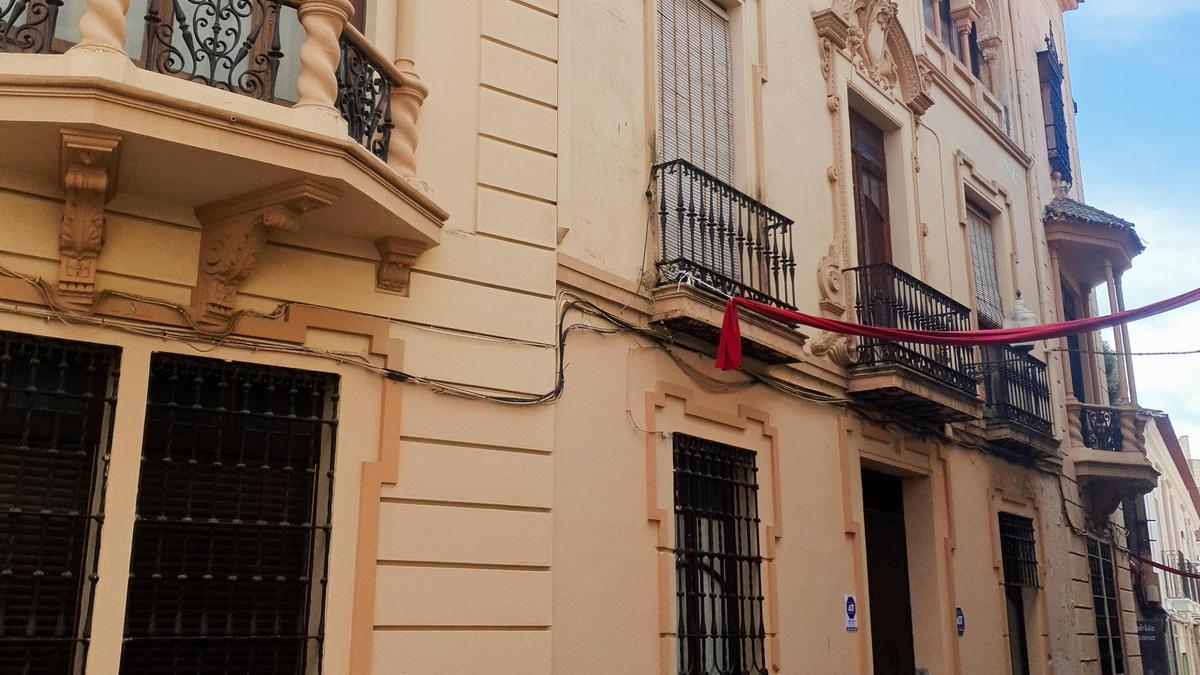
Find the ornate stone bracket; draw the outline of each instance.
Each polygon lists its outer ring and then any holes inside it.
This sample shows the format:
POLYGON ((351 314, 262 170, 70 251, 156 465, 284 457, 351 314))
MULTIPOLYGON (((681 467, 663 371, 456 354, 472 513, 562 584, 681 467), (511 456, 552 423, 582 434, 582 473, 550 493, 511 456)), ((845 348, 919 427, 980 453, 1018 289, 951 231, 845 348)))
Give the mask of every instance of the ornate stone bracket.
POLYGON ((428 248, 425 244, 396 237, 385 237, 376 241, 376 247, 380 255, 376 276, 377 290, 407 295, 412 267, 416 259, 428 248))
POLYGON ((196 215, 203 228, 197 281, 192 294, 191 310, 194 321, 203 328, 225 328, 233 316, 237 292, 253 271, 259 255, 272 232, 292 232, 297 230, 303 213, 333 203, 339 195, 333 191, 307 179, 270 188, 197 208, 196 215))
POLYGON ((811 343, 810 349, 814 356, 828 358, 834 363, 844 368, 849 368, 858 362, 858 346, 857 339, 851 336, 832 332, 826 332, 817 340, 811 343))
POLYGON ((118 153, 121 138, 117 136, 63 130, 62 134, 61 155, 62 184, 65 196, 63 217, 59 239, 60 264, 59 268, 58 293, 66 304, 87 306, 91 305, 95 289, 96 262, 105 239, 105 206, 115 194, 117 181, 118 153))

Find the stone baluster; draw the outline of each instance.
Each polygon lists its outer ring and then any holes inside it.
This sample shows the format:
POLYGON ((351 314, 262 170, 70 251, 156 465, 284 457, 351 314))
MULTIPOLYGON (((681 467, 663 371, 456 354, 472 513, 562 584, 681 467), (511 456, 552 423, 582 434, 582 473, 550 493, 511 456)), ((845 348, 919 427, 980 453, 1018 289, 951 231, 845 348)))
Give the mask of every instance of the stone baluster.
POLYGON ((75 48, 97 50, 125 54, 126 30, 126 15, 130 7, 130 0, 86 0, 86 8, 79 22, 80 40, 75 48))
POLYGON ((342 29, 353 12, 353 7, 349 0, 299 0, 298 15, 306 34, 299 51, 301 71, 297 81, 298 101, 294 108, 313 110, 335 119, 340 116, 335 106, 338 93, 337 70, 341 56, 339 41, 342 29))
POLYGON ((413 56, 415 27, 415 0, 399 0, 397 7, 396 26, 396 57, 394 62, 401 75, 401 80, 392 88, 391 112, 393 127, 390 137, 388 160, 398 173, 410 178, 416 175, 417 124, 420 110, 429 90, 415 71, 413 56))

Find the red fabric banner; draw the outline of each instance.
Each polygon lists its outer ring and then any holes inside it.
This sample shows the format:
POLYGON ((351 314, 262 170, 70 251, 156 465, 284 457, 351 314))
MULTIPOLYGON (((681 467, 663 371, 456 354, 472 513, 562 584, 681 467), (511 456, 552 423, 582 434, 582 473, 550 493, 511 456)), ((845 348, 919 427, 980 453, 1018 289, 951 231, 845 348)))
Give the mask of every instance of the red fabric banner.
POLYGON ((1184 577, 1195 579, 1200 579, 1200 573, 1189 572, 1158 563, 1150 559, 1139 556, 1131 553, 1130 557, 1152 567, 1163 571, 1169 573, 1184 577))
POLYGON ((974 346, 1031 342, 1098 330, 1148 317, 1178 308, 1200 300, 1200 287, 1186 293, 1142 307, 1107 315, 1031 327, 965 331, 944 331, 908 330, 864 325, 810 315, 792 310, 784 309, 740 297, 733 297, 726 303, 716 358, 716 366, 724 371, 740 367, 742 357, 738 307, 786 324, 797 324, 832 332, 891 341, 961 346, 974 346))

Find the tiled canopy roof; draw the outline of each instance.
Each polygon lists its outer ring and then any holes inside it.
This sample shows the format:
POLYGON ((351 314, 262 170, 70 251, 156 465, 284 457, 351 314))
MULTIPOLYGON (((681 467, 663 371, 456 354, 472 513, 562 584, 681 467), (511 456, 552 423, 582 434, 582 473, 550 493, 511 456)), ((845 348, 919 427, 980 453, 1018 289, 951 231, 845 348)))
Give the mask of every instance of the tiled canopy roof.
POLYGON ((1144 250, 1145 246, 1136 233, 1134 224, 1107 212, 1069 198, 1057 197, 1045 207, 1045 220, 1060 219, 1126 230, 1133 236, 1139 251, 1144 250))

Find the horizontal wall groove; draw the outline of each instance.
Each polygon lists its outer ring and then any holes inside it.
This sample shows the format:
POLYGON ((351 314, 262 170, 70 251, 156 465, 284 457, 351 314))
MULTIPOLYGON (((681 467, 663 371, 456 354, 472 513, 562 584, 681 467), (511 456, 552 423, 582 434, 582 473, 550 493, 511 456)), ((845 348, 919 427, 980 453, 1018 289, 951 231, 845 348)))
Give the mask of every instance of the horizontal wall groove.
POLYGON ((537 513, 548 514, 552 511, 550 507, 545 507, 499 504, 493 503, 413 498, 390 496, 384 496, 379 499, 382 503, 459 508, 526 513, 537 513))
POLYGON ((552 158, 557 158, 557 153, 526 144, 500 136, 484 132, 480 132, 478 135, 483 138, 521 149, 529 151, 552 158))
POLYGON ((502 39, 484 33, 479 36, 484 40, 500 46, 508 48, 520 53, 557 65, 558 61, 557 59, 520 46, 506 41, 502 39))
POLYGON ((391 560, 379 559, 377 565, 387 567, 448 569, 477 570, 519 571, 540 572, 549 572, 552 568, 548 565, 501 564, 495 563, 473 563, 401 560, 391 560))
POLYGON ((554 206, 557 206, 557 201, 502 187, 482 182, 478 182, 476 186, 511 195, 554 206))
POLYGON ((540 244, 488 232, 480 231, 475 235, 508 243, 526 246, 537 249, 547 251, 558 251, 555 246, 540 244))
POLYGON ((373 630, 382 632, 425 631, 437 632, 441 631, 474 632, 542 632, 551 630, 549 624, 534 624, 532 625, 374 625, 373 630))
POLYGON ((556 18, 559 16, 556 13, 552 11, 521 0, 509 0, 513 3, 540 13, 556 18))
POLYGON ((520 100, 546 108, 557 111, 558 107, 557 105, 534 98, 488 83, 480 83, 480 88, 485 89, 509 96, 520 100))
POLYGON ((556 296, 553 292, 545 293, 518 288, 510 286, 442 273, 414 267, 411 271, 412 273, 466 284, 543 299, 553 300, 556 296))
POLYGON ((403 441, 416 442, 428 444, 488 450, 526 454, 542 455, 546 456, 554 454, 551 450, 481 443, 438 438, 401 435, 399 440, 403 441))

